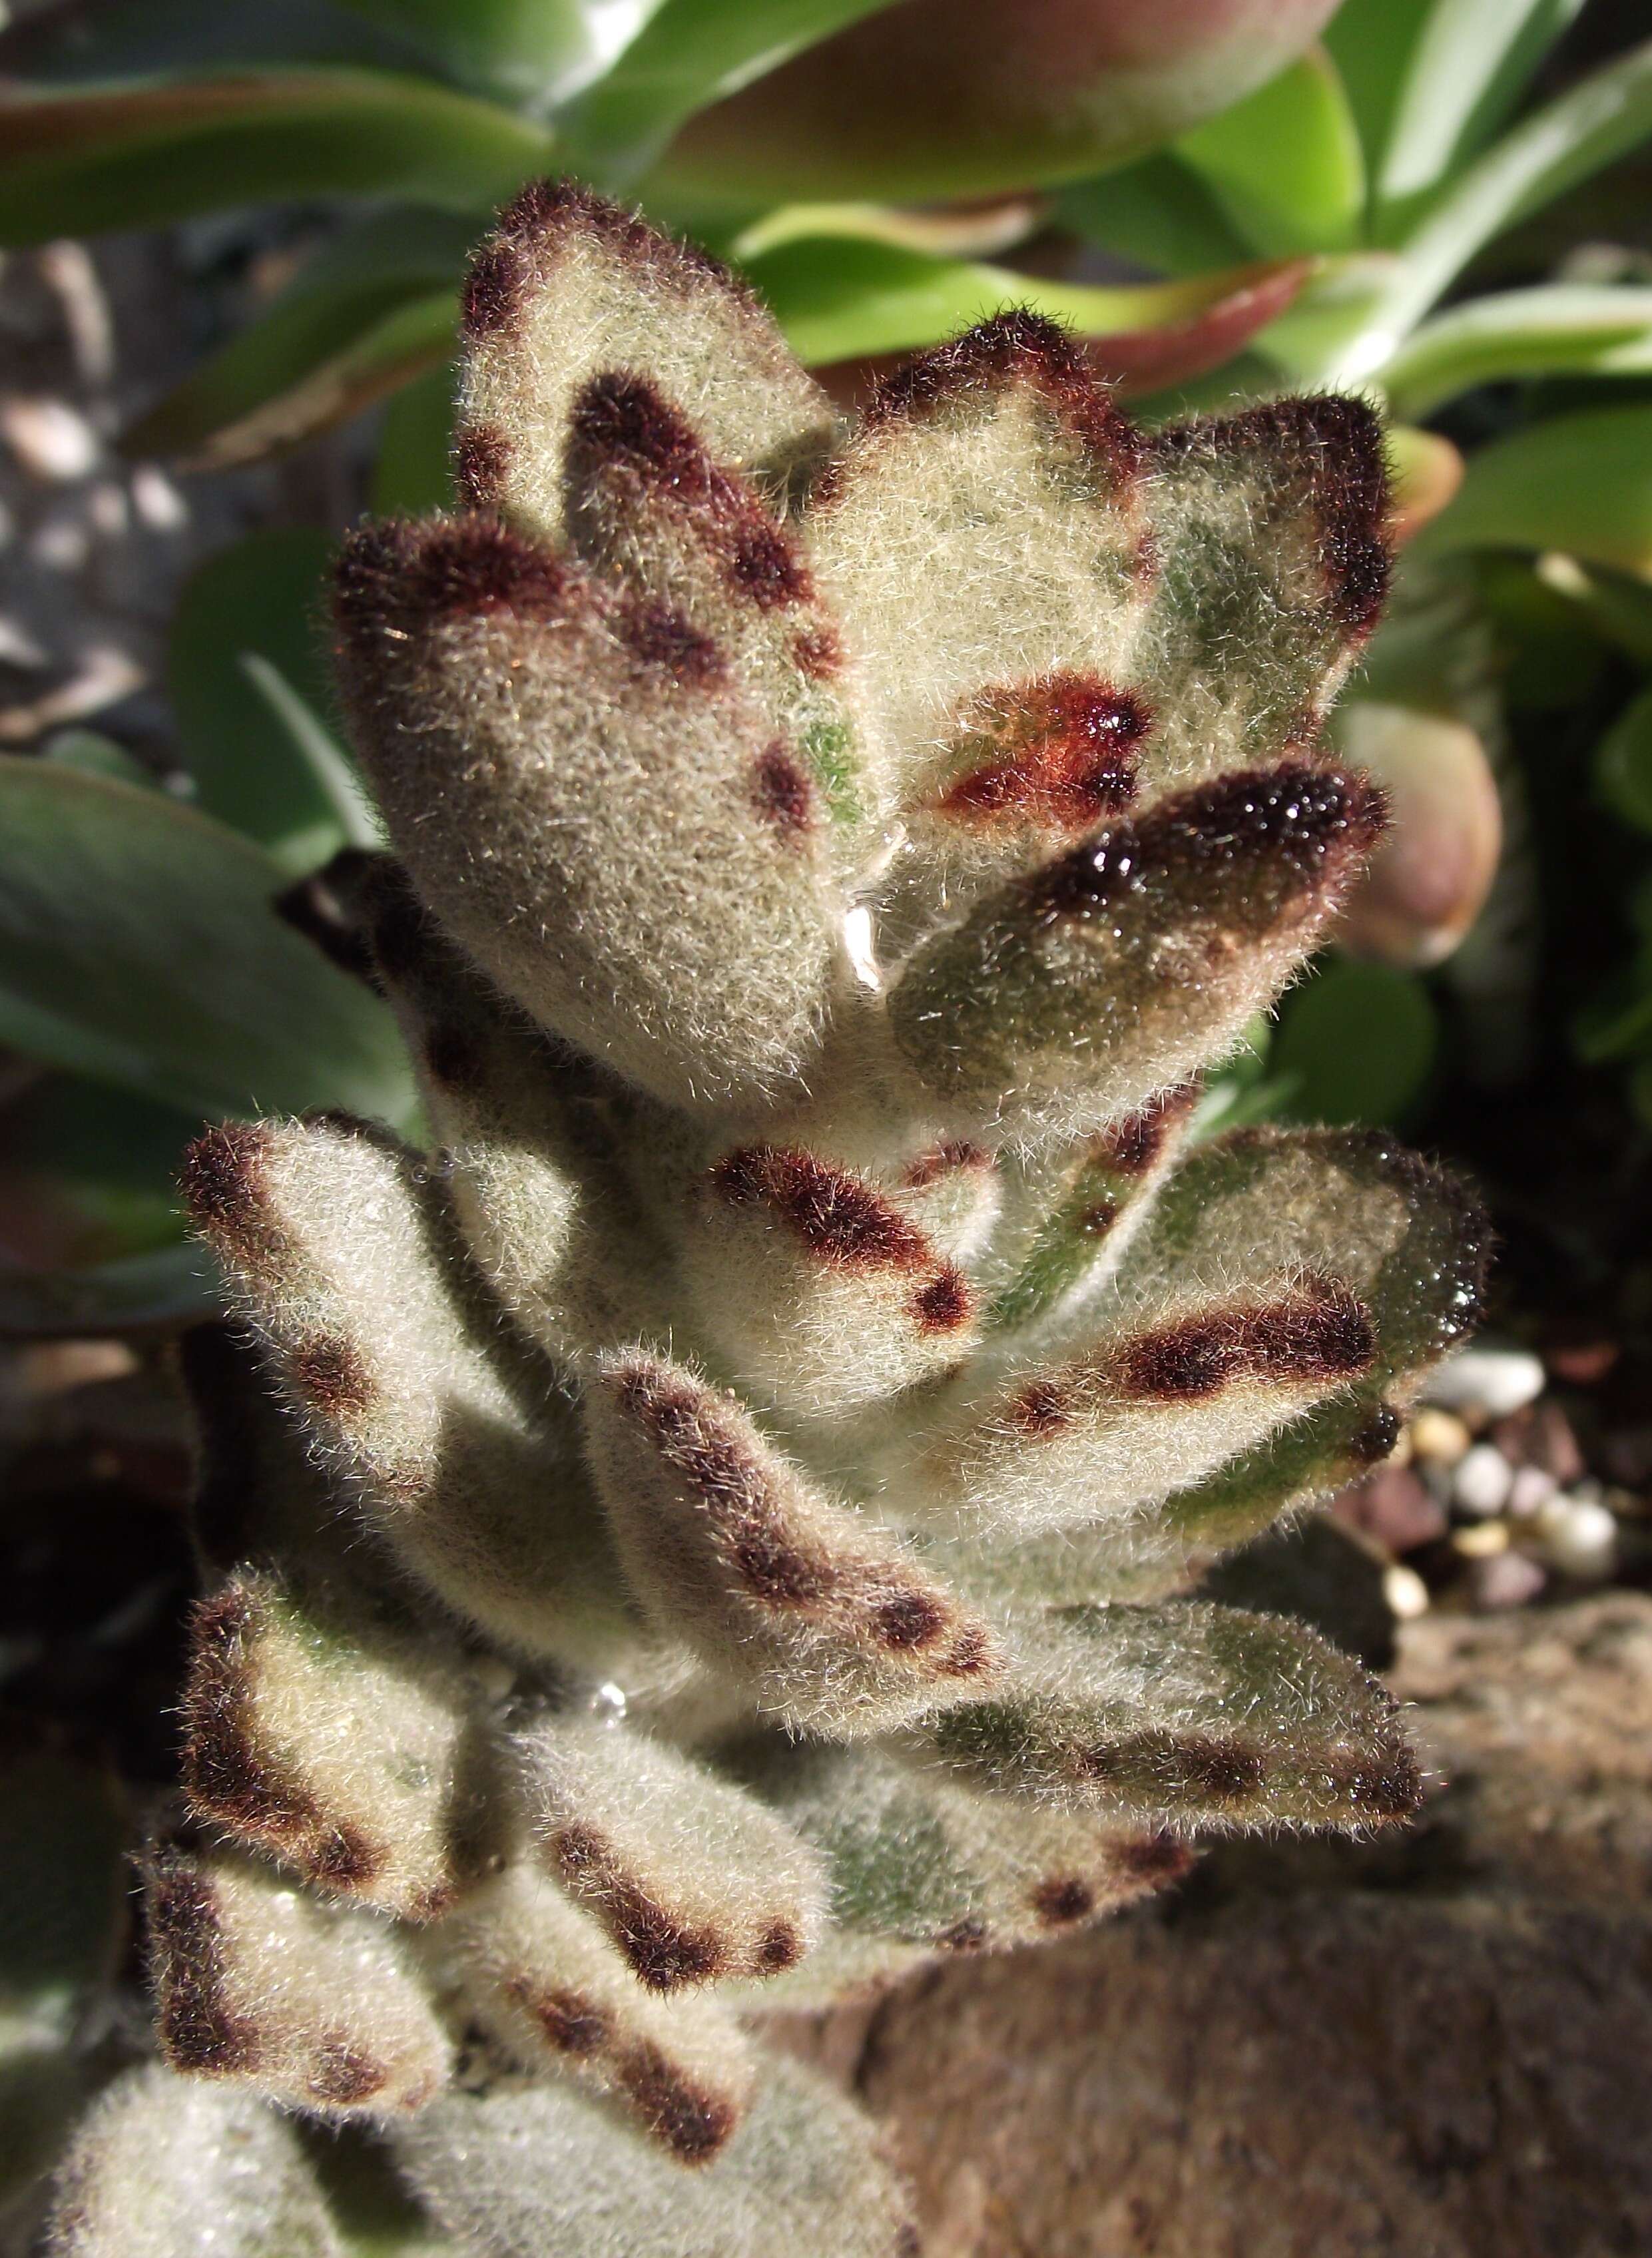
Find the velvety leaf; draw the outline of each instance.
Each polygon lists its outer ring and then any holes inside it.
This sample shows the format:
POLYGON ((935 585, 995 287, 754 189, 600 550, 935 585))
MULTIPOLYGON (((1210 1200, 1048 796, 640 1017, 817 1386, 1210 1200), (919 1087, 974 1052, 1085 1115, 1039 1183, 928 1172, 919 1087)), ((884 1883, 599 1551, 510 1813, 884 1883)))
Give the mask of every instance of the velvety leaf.
POLYGON ((121 443, 128 455, 175 457, 188 468, 220 468, 293 444, 359 411, 450 346, 457 315, 456 291, 474 225, 442 212, 415 210, 380 213, 348 230, 310 262, 273 303, 127 430, 121 443))
POLYGON ((1068 324, 1081 335, 1095 373, 1133 390, 1154 389, 1223 362, 1290 304, 1312 270, 1302 259, 1243 266, 1181 281, 1110 288, 1060 283, 983 264, 942 259, 872 241, 822 237, 786 245, 747 261, 747 272, 773 309, 798 358, 815 365, 904 351, 940 341, 971 323, 1012 307, 1026 307, 1068 324))
POLYGON ((344 68, 310 71, 250 70, 231 75, 144 81, 76 94, 13 93, 0 104, 0 242, 20 246, 67 235, 164 223, 195 213, 274 198, 408 195, 448 209, 481 211, 552 161, 550 136, 503 110, 406 76, 344 68))
POLYGON ((855 19, 890 4, 888 0, 662 0, 617 60, 560 122, 580 167, 611 180, 632 176, 657 155, 685 117, 720 96, 733 93, 855 19))
POLYGON ((1365 204, 1365 171, 1358 131, 1335 64, 1322 49, 1315 49, 1255 93, 1181 138, 1175 153, 1205 180, 1244 238, 1263 253, 1278 256, 1345 248, 1354 242, 1365 204))
POLYGON ((359 829, 360 787, 325 718, 332 713, 331 685, 322 628, 325 580, 333 556, 333 542, 321 529, 303 526, 263 529, 209 558, 191 575, 179 595, 170 629, 167 671, 183 752, 203 810, 263 844, 282 870, 296 877, 319 865, 359 829), (316 721, 315 733, 295 732, 293 699, 316 721), (270 674, 247 669, 247 659, 261 661, 291 696, 270 695, 270 674))
POLYGON ((1474 452, 1457 499, 1421 536, 1419 549, 1429 555, 1477 546, 1559 550, 1594 564, 1652 575, 1652 404, 1635 403, 1578 411, 1514 432, 1474 452))
POLYGON ((1414 975, 1385 965, 1338 962, 1328 965, 1287 1002, 1271 1055, 1271 1069, 1289 1084, 1290 1097, 1281 1111, 1296 1120, 1379 1126, 1403 1120, 1414 1107, 1429 1076, 1439 1044, 1438 1019, 1427 989, 1414 975))
POLYGON ((11 756, 0 769, 0 1040, 55 1063, 206 1114, 344 1104, 395 1118, 409 1103, 406 1069, 388 1012, 284 925, 269 905, 283 875, 270 857, 211 820, 154 794, 11 756))
POLYGON ((1456 394, 1479 385, 1524 377, 1567 373, 1624 374, 1652 372, 1652 288, 1559 284, 1469 299, 1425 324, 1408 337, 1382 371, 1381 380, 1396 415, 1424 417, 1456 394))
POLYGON ((641 2145, 599 2104, 555 2086, 445 2098, 394 2132, 393 2147, 407 2179, 443 2228, 488 2258, 542 2258, 563 2249, 581 2258, 769 2258, 786 2250, 808 2258, 897 2258, 912 2247, 903 2191, 877 2155, 870 2125, 845 2097, 797 2065, 776 2058, 769 2063, 751 2112, 711 2170, 688 2176, 678 2164, 641 2145))
POLYGON ((1376 230, 1386 238, 1437 183, 1459 169, 1496 130, 1549 49, 1578 15, 1584 1, 1580 0, 1436 0, 1405 53, 1405 67, 1396 90, 1393 119, 1374 182, 1376 230))

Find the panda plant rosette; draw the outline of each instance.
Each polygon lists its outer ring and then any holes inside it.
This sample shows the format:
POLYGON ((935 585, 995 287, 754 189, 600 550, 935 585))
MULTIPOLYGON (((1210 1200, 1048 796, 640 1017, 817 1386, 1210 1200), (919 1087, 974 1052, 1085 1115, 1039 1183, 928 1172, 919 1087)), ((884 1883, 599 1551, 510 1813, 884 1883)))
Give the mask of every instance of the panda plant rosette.
POLYGON ((238 2254, 345 2249, 291 2114, 371 2127, 430 2221, 422 2247, 505 2254, 892 2254, 914 2247, 902 2197, 854 2108, 755 2044, 753 2011, 831 2001, 925 1958, 1064 1934, 1178 1878, 1202 1831, 1383 1826, 1413 1811, 1419 1774, 1389 1698, 1351 1660, 1300 1626, 1192 1597, 1202 1568, 1384 1456, 1422 1373, 1473 1319, 1482 1229, 1460 1189, 1380 1134, 1200 1128, 1199 1083, 1317 946, 1383 827, 1381 795, 1324 745, 1327 707, 1384 600, 1387 487, 1378 423, 1356 400, 1294 399, 1146 436, 1124 419, 1059 328, 1011 311, 909 363, 847 429, 748 293, 709 260, 566 183, 525 190, 473 261, 466 292, 455 515, 358 529, 337 569, 336 647, 357 744, 395 854, 344 856, 328 882, 418 1064, 429 1144, 339 1115, 223 1125, 193 1148, 188 1196, 230 1286, 238 1335, 194 1335, 185 1358, 203 1431, 199 1540, 209 1573, 182 1701, 185 1800, 144 1860, 160 2060, 124 2070, 89 2110, 59 2172, 50 2246, 63 2258, 187 2251, 209 2213, 238 2254))

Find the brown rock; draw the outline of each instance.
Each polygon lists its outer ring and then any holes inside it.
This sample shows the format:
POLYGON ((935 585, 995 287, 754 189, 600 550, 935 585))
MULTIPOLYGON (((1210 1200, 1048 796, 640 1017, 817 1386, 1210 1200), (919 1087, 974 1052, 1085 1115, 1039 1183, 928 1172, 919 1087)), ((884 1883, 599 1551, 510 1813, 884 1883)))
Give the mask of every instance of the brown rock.
POLYGON ((950 1969, 896 1995, 873 2031, 860 2083, 919 2193, 928 2258, 1599 2258, 1652 2249, 1652 2160, 1645 2139, 1646 2052, 1652 2039, 1652 1935, 1638 1913, 1354 1892, 1230 1902, 1190 1919, 1131 1919, 1067 1947, 950 1969))

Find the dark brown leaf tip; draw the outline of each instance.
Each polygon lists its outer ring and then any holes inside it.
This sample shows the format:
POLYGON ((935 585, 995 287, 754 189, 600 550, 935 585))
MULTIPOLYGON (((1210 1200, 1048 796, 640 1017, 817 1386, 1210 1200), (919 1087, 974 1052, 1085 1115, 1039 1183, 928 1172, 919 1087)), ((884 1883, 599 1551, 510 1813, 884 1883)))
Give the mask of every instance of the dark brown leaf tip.
POLYGON ((1195 1081, 1159 1091, 1143 1109, 1102 1131, 1092 1144, 1090 1156, 1096 1164, 1115 1174, 1135 1179, 1146 1175, 1159 1162, 1176 1130, 1185 1124, 1199 1101, 1202 1086, 1195 1081))
POLYGON ((364 1360, 354 1344, 341 1335, 323 1335, 302 1344, 288 1356, 287 1368, 289 1384, 319 1417, 337 1426, 360 1417, 370 1407, 377 1392, 364 1360))
POLYGON ((389 2080, 389 2070, 358 2047, 343 2038, 333 2037, 319 2044, 306 2083, 310 2096, 322 2105, 340 2108, 359 2105, 381 2091, 389 2080))
POLYGON ((626 370, 613 370, 592 378, 577 398, 571 413, 571 471, 576 482, 596 487, 616 477, 637 487, 640 508, 665 508, 689 518, 704 546, 715 556, 728 592, 765 611, 805 602, 813 593, 812 578, 790 536, 746 481, 714 463, 689 420, 646 379, 626 370))
POLYGON ((919 1331, 925 1335, 947 1334, 958 1331, 970 1321, 975 1309, 975 1297, 963 1276, 954 1265, 947 1264, 913 1296, 909 1307, 919 1331))
POLYGON ((643 2041, 627 2049, 615 2066, 618 2082, 649 2128, 684 2164, 697 2165, 709 2162, 726 2143, 737 2121, 737 2112, 729 2101, 698 2086, 653 2042, 643 2041))
POLYGON ((728 1152, 714 1166, 710 1175, 714 1192, 731 1206, 765 1205, 809 1252, 828 1267, 858 1275, 885 1269, 911 1273, 935 1265, 935 1253, 927 1237, 874 1186, 850 1171, 801 1148, 755 1145, 728 1152))
POLYGON ((585 2059, 602 2054, 612 2045, 614 2034, 612 2016, 604 2009, 578 1992, 568 1989, 542 1990, 527 1976, 517 1976, 506 1982, 505 1992, 536 2021, 548 2044, 557 2052, 575 2059, 585 2059))
POLYGON ((941 415, 961 401, 986 401, 1015 387, 1037 393, 1113 486, 1133 478, 1143 458, 1144 437, 1120 412, 1090 371, 1079 342, 1060 324, 1025 309, 1013 309, 995 316, 940 346, 915 356, 884 379, 866 408, 866 429, 941 415))
POLYGON ((508 239, 493 238, 484 244, 473 255, 462 284, 460 297, 460 336, 465 344, 473 344, 517 326, 530 278, 530 265, 517 245, 508 239))
POLYGON ((592 600, 580 578, 552 553, 486 515, 471 515, 413 523, 397 519, 369 522, 346 534, 334 575, 334 617, 345 651, 373 653, 385 637, 405 639, 409 633, 456 619, 503 615, 526 621, 560 621, 592 600))
POLYGON ((783 839, 799 839, 813 828, 815 793, 812 779, 783 741, 777 740, 758 756, 752 768, 752 799, 761 820, 783 839))
POLYGON ((547 1846, 552 1862, 566 1885, 578 1897, 600 1907, 602 1918, 641 1982, 652 1990, 667 1992, 707 1982, 729 1971, 731 1955, 727 1940, 712 1928, 683 1921, 657 1902, 623 1863, 615 1846, 600 1831, 585 1822, 569 1821, 555 1831, 547 1846))
POLYGON ((1196 1861, 1196 1853, 1191 1843, 1161 1828, 1121 1844, 1117 1852, 1117 1862, 1124 1875, 1147 1890, 1166 1887, 1188 1876, 1196 1861))
POLYGON ((488 513, 497 510, 501 502, 511 459, 510 443, 502 431, 490 425, 472 425, 456 431, 454 445, 454 486, 462 507, 468 511, 488 513))
POLYGON ((1088 1917, 1095 1909, 1095 1896, 1091 1885, 1081 1878, 1054 1876, 1041 1881, 1032 1892, 1032 1907, 1042 1926, 1053 1928, 1071 1926, 1088 1917))
POLYGON ((271 1147, 267 1131, 259 1125, 228 1122, 207 1130, 187 1148, 180 1177, 183 1198, 200 1234, 232 1260, 251 1267, 280 1253, 283 1238, 268 1211, 263 1177, 271 1147))
POLYGON ((782 1973, 798 1963, 804 1954, 804 1941, 796 1926, 789 1921, 780 1920, 769 1924, 759 1940, 755 1956, 755 1973, 765 1975, 782 1973))
POLYGON ((1308 1278, 1299 1286, 1264 1302, 1234 1299, 1135 1337, 1110 1361, 1116 1385, 1126 1395, 1156 1402, 1185 1402, 1207 1399, 1234 1385, 1247 1382, 1288 1387, 1352 1380, 1370 1367, 1377 1345, 1369 1313, 1346 1289, 1335 1282, 1308 1278))
POLYGON ((728 676, 727 658, 713 638, 693 625, 681 612, 663 601, 643 599, 622 603, 615 615, 615 631, 635 661, 648 672, 669 678, 677 687, 690 691, 709 691, 723 685, 728 676))
POLYGON ((1351 1753, 1344 1760, 1329 1767, 1329 1783, 1336 1798, 1357 1816, 1371 1826, 1387 1826, 1414 1817, 1424 1800, 1424 1779, 1416 1757, 1394 1726, 1380 1747, 1351 1753))
POLYGON ((547 178, 528 182, 499 214, 494 238, 522 251, 555 256, 574 238, 582 237, 654 278, 685 285, 713 282, 744 303, 749 295, 727 268, 699 246, 663 235, 632 211, 599 195, 571 178, 547 178))
POLYGON ((1246 931, 1263 934, 1310 913, 1332 908, 1374 848, 1386 820, 1385 796, 1366 778, 1294 760, 1273 769, 1232 772, 1168 799, 1138 820, 1124 820, 1025 882, 1029 907, 1036 920, 1083 919, 1152 900, 1160 889, 1174 893, 1189 916, 1216 911, 1246 931))
POLYGON ((1137 790, 1137 749, 1152 725, 1152 710, 1137 694, 1087 674, 1064 671, 1039 681, 995 685, 975 694, 963 716, 954 762, 964 770, 941 792, 940 812, 966 824, 986 826, 1032 822, 1060 831, 1084 830, 1128 807, 1137 790))
POLYGON ((188 1857, 164 1844, 152 1854, 147 1869, 146 1913, 152 1976, 158 1997, 160 2049, 171 2068, 187 2074, 211 2077, 241 2076, 256 2070, 263 2047, 255 2020, 234 2007, 228 1996, 224 1949, 217 1899, 209 1880, 188 1857))
POLYGON ((1343 631, 1355 640, 1369 633, 1382 612, 1393 569, 1389 534, 1390 485, 1385 439, 1379 418, 1365 401, 1343 394, 1284 399, 1262 404, 1232 418, 1168 428, 1153 441, 1154 454, 1163 461, 1205 446, 1235 455, 1255 451, 1309 496, 1329 612, 1343 631))

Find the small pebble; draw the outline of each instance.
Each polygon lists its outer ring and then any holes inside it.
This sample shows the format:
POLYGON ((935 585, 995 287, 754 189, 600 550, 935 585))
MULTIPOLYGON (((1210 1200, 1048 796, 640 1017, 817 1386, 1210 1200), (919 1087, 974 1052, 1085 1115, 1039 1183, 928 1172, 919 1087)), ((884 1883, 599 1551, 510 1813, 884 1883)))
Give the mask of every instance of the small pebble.
POLYGON ((1338 1495, 1332 1509, 1340 1523, 1368 1537, 1391 1555, 1401 1554, 1443 1535, 1448 1523, 1445 1509, 1412 1469, 1389 1463, 1361 1483, 1338 1495))
POLYGON ((1452 1481, 1452 1501, 1460 1511, 1481 1518, 1501 1514, 1508 1500, 1514 1479, 1514 1468, 1493 1445, 1482 1442, 1472 1446, 1456 1467, 1452 1481))
POLYGON ((1599 1581, 1610 1577, 1615 1566, 1618 1538, 1617 1520, 1603 1503, 1561 1494, 1540 1509, 1532 1524, 1542 1559, 1561 1573, 1576 1579, 1599 1581))
POLYGON ((1451 1540, 1453 1551, 1468 1559, 1489 1559, 1507 1551, 1509 1544, 1509 1530, 1507 1523, 1492 1518, 1455 1530, 1451 1540))
POLYGON ((1384 1598, 1391 1613, 1400 1621, 1414 1620, 1427 1613, 1430 1603, 1429 1589, 1422 1577, 1410 1568, 1396 1562, 1384 1571, 1382 1585, 1384 1598))
POLYGON ((1539 1595, 1547 1580, 1542 1566, 1524 1553, 1507 1549, 1495 1556, 1473 1562, 1470 1577, 1470 1593, 1472 1604, 1479 1611, 1495 1611, 1525 1605, 1539 1595))
POLYGON ((1546 1380, 1544 1367, 1537 1357, 1522 1350, 1471 1344, 1446 1360, 1431 1376, 1426 1390, 1429 1402, 1452 1410, 1472 1410, 1492 1419, 1507 1417, 1542 1394, 1546 1380))
POLYGON ((1516 1468, 1509 1490, 1506 1510, 1516 1519, 1528 1519, 1540 1510, 1556 1494, 1558 1485, 1554 1475, 1540 1466, 1528 1466, 1516 1468))
POLYGON ((1471 1437, 1466 1424, 1452 1412, 1426 1406, 1417 1412, 1407 1429, 1412 1453, 1419 1460, 1454 1466, 1470 1449, 1471 1437))
POLYGON ((86 418, 67 402, 50 398, 13 397, 0 404, 0 430, 22 466, 32 476, 43 481, 63 481, 84 477, 98 460, 99 439, 86 418))
POLYGON ((1551 1474, 1561 1487, 1570 1487, 1585 1476, 1585 1462, 1574 1431, 1557 1400, 1546 1396, 1508 1418, 1498 1420, 1489 1438, 1514 1466, 1536 1466, 1551 1474))

